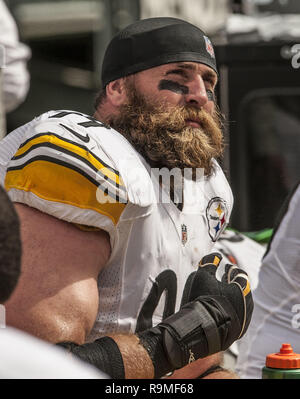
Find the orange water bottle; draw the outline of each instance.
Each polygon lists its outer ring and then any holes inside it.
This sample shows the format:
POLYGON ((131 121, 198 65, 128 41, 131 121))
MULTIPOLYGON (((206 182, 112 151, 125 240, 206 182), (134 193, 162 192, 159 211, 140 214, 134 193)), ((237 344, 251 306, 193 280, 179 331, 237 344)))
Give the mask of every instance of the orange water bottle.
POLYGON ((294 353, 292 348, 289 343, 283 343, 279 353, 269 354, 266 358, 266 366, 262 370, 262 379, 300 379, 300 354, 294 353))

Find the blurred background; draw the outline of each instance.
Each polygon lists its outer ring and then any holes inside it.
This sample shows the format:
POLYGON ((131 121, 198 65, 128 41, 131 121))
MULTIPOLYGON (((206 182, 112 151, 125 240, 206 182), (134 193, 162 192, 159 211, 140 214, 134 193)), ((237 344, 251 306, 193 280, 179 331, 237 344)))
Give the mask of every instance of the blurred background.
POLYGON ((137 19, 155 16, 173 16, 185 19, 200 27, 208 33, 214 43, 220 75, 217 91, 217 100, 222 112, 226 117, 226 150, 223 166, 230 182, 235 196, 235 206, 231 221, 231 226, 242 231, 254 231, 273 227, 276 214, 288 192, 299 179, 300 171, 300 0, 96 0, 6 0, 6 4, 16 22, 21 42, 31 49, 31 57, 27 64, 30 75, 30 87, 24 103, 6 114, 6 131, 9 132, 49 109, 68 109, 92 114, 94 97, 100 85, 101 62, 106 45, 114 34, 137 19))

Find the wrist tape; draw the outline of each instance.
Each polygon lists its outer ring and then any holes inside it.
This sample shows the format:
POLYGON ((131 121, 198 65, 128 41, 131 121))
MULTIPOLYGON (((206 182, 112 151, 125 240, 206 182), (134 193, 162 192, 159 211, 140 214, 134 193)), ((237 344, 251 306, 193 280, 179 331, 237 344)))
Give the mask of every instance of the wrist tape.
POLYGON ((112 338, 108 337, 103 337, 91 343, 87 343, 82 345, 78 345, 74 343, 70 342, 63 342, 56 344, 65 348, 70 352, 82 360, 94 366, 99 369, 105 373, 110 377, 114 379, 125 379, 125 373, 123 361, 122 356, 119 349, 117 344, 112 338))

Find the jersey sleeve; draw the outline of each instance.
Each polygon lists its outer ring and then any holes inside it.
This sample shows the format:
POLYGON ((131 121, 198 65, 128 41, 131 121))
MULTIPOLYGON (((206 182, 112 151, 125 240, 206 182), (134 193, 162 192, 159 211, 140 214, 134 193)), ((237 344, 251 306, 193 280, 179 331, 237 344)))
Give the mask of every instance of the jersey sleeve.
POLYGON ((127 205, 126 191, 120 174, 108 160, 98 143, 87 133, 87 129, 77 129, 73 126, 58 122, 54 119, 48 119, 37 124, 26 133, 20 146, 8 164, 5 179, 5 187, 12 201, 26 204, 50 215, 72 223, 85 229, 92 228, 105 229, 112 237, 121 215, 127 205))

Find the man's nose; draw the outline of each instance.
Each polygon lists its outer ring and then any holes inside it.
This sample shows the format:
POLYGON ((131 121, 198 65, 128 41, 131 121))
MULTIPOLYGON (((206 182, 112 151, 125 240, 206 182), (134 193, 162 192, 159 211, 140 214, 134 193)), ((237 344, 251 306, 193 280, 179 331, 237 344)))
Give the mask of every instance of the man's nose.
POLYGON ((208 102, 208 98, 206 89, 205 84, 201 76, 197 76, 188 86, 189 90, 188 94, 185 95, 185 100, 186 104, 194 107, 201 108, 208 102))

